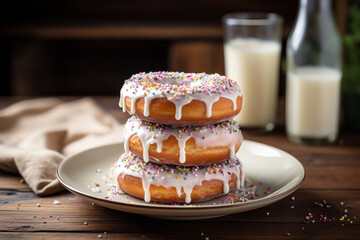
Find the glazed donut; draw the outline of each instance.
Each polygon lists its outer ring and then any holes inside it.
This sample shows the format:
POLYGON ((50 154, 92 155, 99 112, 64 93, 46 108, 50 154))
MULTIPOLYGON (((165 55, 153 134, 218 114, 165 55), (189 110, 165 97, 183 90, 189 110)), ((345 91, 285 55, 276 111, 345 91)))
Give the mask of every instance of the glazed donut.
POLYGON ((170 125, 186 126, 187 125, 207 125, 228 120, 240 112, 243 104, 243 95, 238 85, 232 80, 218 74, 167 72, 152 72, 148 73, 141 73, 133 75, 130 79, 126 80, 120 92, 120 100, 119 104, 123 111, 128 111, 131 115, 135 115, 139 118, 147 121, 170 125))
POLYGON ((117 185, 116 187, 118 192, 125 192, 135 197, 142 198, 147 202, 151 201, 171 203, 173 202, 180 203, 187 202, 185 203, 205 201, 227 193, 234 188, 238 189, 243 186, 244 178, 240 161, 236 158, 218 163, 205 166, 199 166, 187 167, 172 165, 161 165, 150 163, 146 163, 133 153, 124 153, 112 167, 110 173, 117 185))
POLYGON ((124 143, 125 153, 130 151, 142 157, 143 161, 164 164, 170 164, 187 166, 202 165, 207 165, 223 161, 230 158, 233 158, 240 147, 243 140, 242 134, 238 124, 234 121, 228 121, 219 123, 212 125, 182 127, 170 125, 165 125, 146 122, 134 117, 129 118, 125 126, 125 139, 124 143))

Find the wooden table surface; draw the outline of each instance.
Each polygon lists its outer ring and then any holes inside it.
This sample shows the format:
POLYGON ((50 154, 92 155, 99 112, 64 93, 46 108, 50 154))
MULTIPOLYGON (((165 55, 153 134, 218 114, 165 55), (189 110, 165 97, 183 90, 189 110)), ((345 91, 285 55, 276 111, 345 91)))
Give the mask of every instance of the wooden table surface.
MULTIPOLYGON (((94 205, 66 191, 47 197, 38 197, 31 191, 26 184, 21 182, 21 176, 0 172, 0 239, 153 239, 283 239, 360 239, 360 134, 342 131, 336 144, 324 146, 307 146, 294 144, 286 139, 284 125, 284 103, 280 101, 277 128, 272 133, 264 135, 252 135, 245 131, 244 138, 274 146, 290 153, 300 160, 306 171, 306 179, 302 186, 294 193, 282 200, 269 206, 248 212, 213 219, 190 221, 175 221, 156 219, 133 214, 115 211, 94 205), (62 203, 58 205, 52 204, 54 200, 58 200, 62 203), (315 204, 315 202, 323 203, 323 207, 315 204), (37 202, 42 206, 37 208, 37 202)), ((122 122, 128 117, 117 108, 118 97, 96 97, 97 102, 106 110, 122 122)), ((0 109, 18 100, 21 98, 0 97, 0 109)))

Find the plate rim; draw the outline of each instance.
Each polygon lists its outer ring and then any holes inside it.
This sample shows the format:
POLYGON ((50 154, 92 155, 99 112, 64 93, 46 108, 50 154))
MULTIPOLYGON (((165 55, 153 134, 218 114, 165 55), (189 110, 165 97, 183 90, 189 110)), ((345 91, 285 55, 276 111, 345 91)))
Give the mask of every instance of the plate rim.
MULTIPOLYGON (((256 205, 260 203, 274 202, 283 198, 289 195, 294 192, 302 185, 306 178, 306 172, 303 166, 299 160, 292 155, 285 151, 280 149, 273 146, 250 140, 245 140, 243 141, 258 144, 273 148, 284 153, 289 156, 299 164, 303 176, 295 186, 290 189, 278 194, 273 195, 271 194, 265 197, 248 201, 229 204, 222 204, 206 206, 194 206, 193 204, 185 205, 171 205, 167 206, 154 204, 150 205, 141 205, 137 203, 120 202, 109 199, 105 199, 101 197, 94 196, 84 192, 68 184, 65 180, 61 178, 60 168, 64 164, 70 159, 74 158, 83 153, 89 151, 94 151, 97 149, 120 144, 124 142, 119 142, 108 144, 103 145, 91 148, 85 150, 77 153, 66 158, 57 166, 56 172, 56 176, 59 181, 63 187, 71 192, 85 197, 104 202, 108 204, 114 204, 134 208, 148 208, 170 210, 187 211, 191 211, 195 209, 203 210, 207 209, 230 208, 237 208, 243 206, 249 206, 256 205)), ((280 191, 283 187, 279 189, 280 191)))

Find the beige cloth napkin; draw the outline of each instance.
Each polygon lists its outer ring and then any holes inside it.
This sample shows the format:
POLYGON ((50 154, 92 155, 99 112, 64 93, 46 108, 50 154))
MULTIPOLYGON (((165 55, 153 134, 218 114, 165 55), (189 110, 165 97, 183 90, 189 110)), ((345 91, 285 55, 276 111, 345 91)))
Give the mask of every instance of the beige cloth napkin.
POLYGON ((25 100, 14 104, 4 109, 0 110, 0 170, 16 173, 20 173, 31 189, 38 195, 48 195, 63 189, 61 185, 56 178, 56 170, 57 166, 64 158, 86 149, 110 143, 122 141, 122 135, 123 125, 120 125, 112 116, 105 112, 90 98, 85 98, 70 102, 64 102, 55 98, 43 98, 39 99, 25 100))

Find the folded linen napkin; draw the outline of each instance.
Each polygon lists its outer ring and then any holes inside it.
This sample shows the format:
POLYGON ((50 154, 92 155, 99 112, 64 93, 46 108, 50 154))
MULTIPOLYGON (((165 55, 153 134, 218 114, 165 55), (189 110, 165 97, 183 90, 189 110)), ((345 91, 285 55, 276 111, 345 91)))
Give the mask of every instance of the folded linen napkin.
POLYGON ((56 170, 57 166, 64 158, 89 148, 106 144, 122 141, 122 133, 124 126, 120 124, 109 114, 105 112, 90 98, 85 98, 69 102, 64 102, 55 98, 43 98, 37 99, 25 100, 14 104, 4 109, 0 110, 0 170, 16 173, 20 173, 31 189, 38 195, 46 195, 54 193, 63 189, 61 185, 56 178, 56 170))

